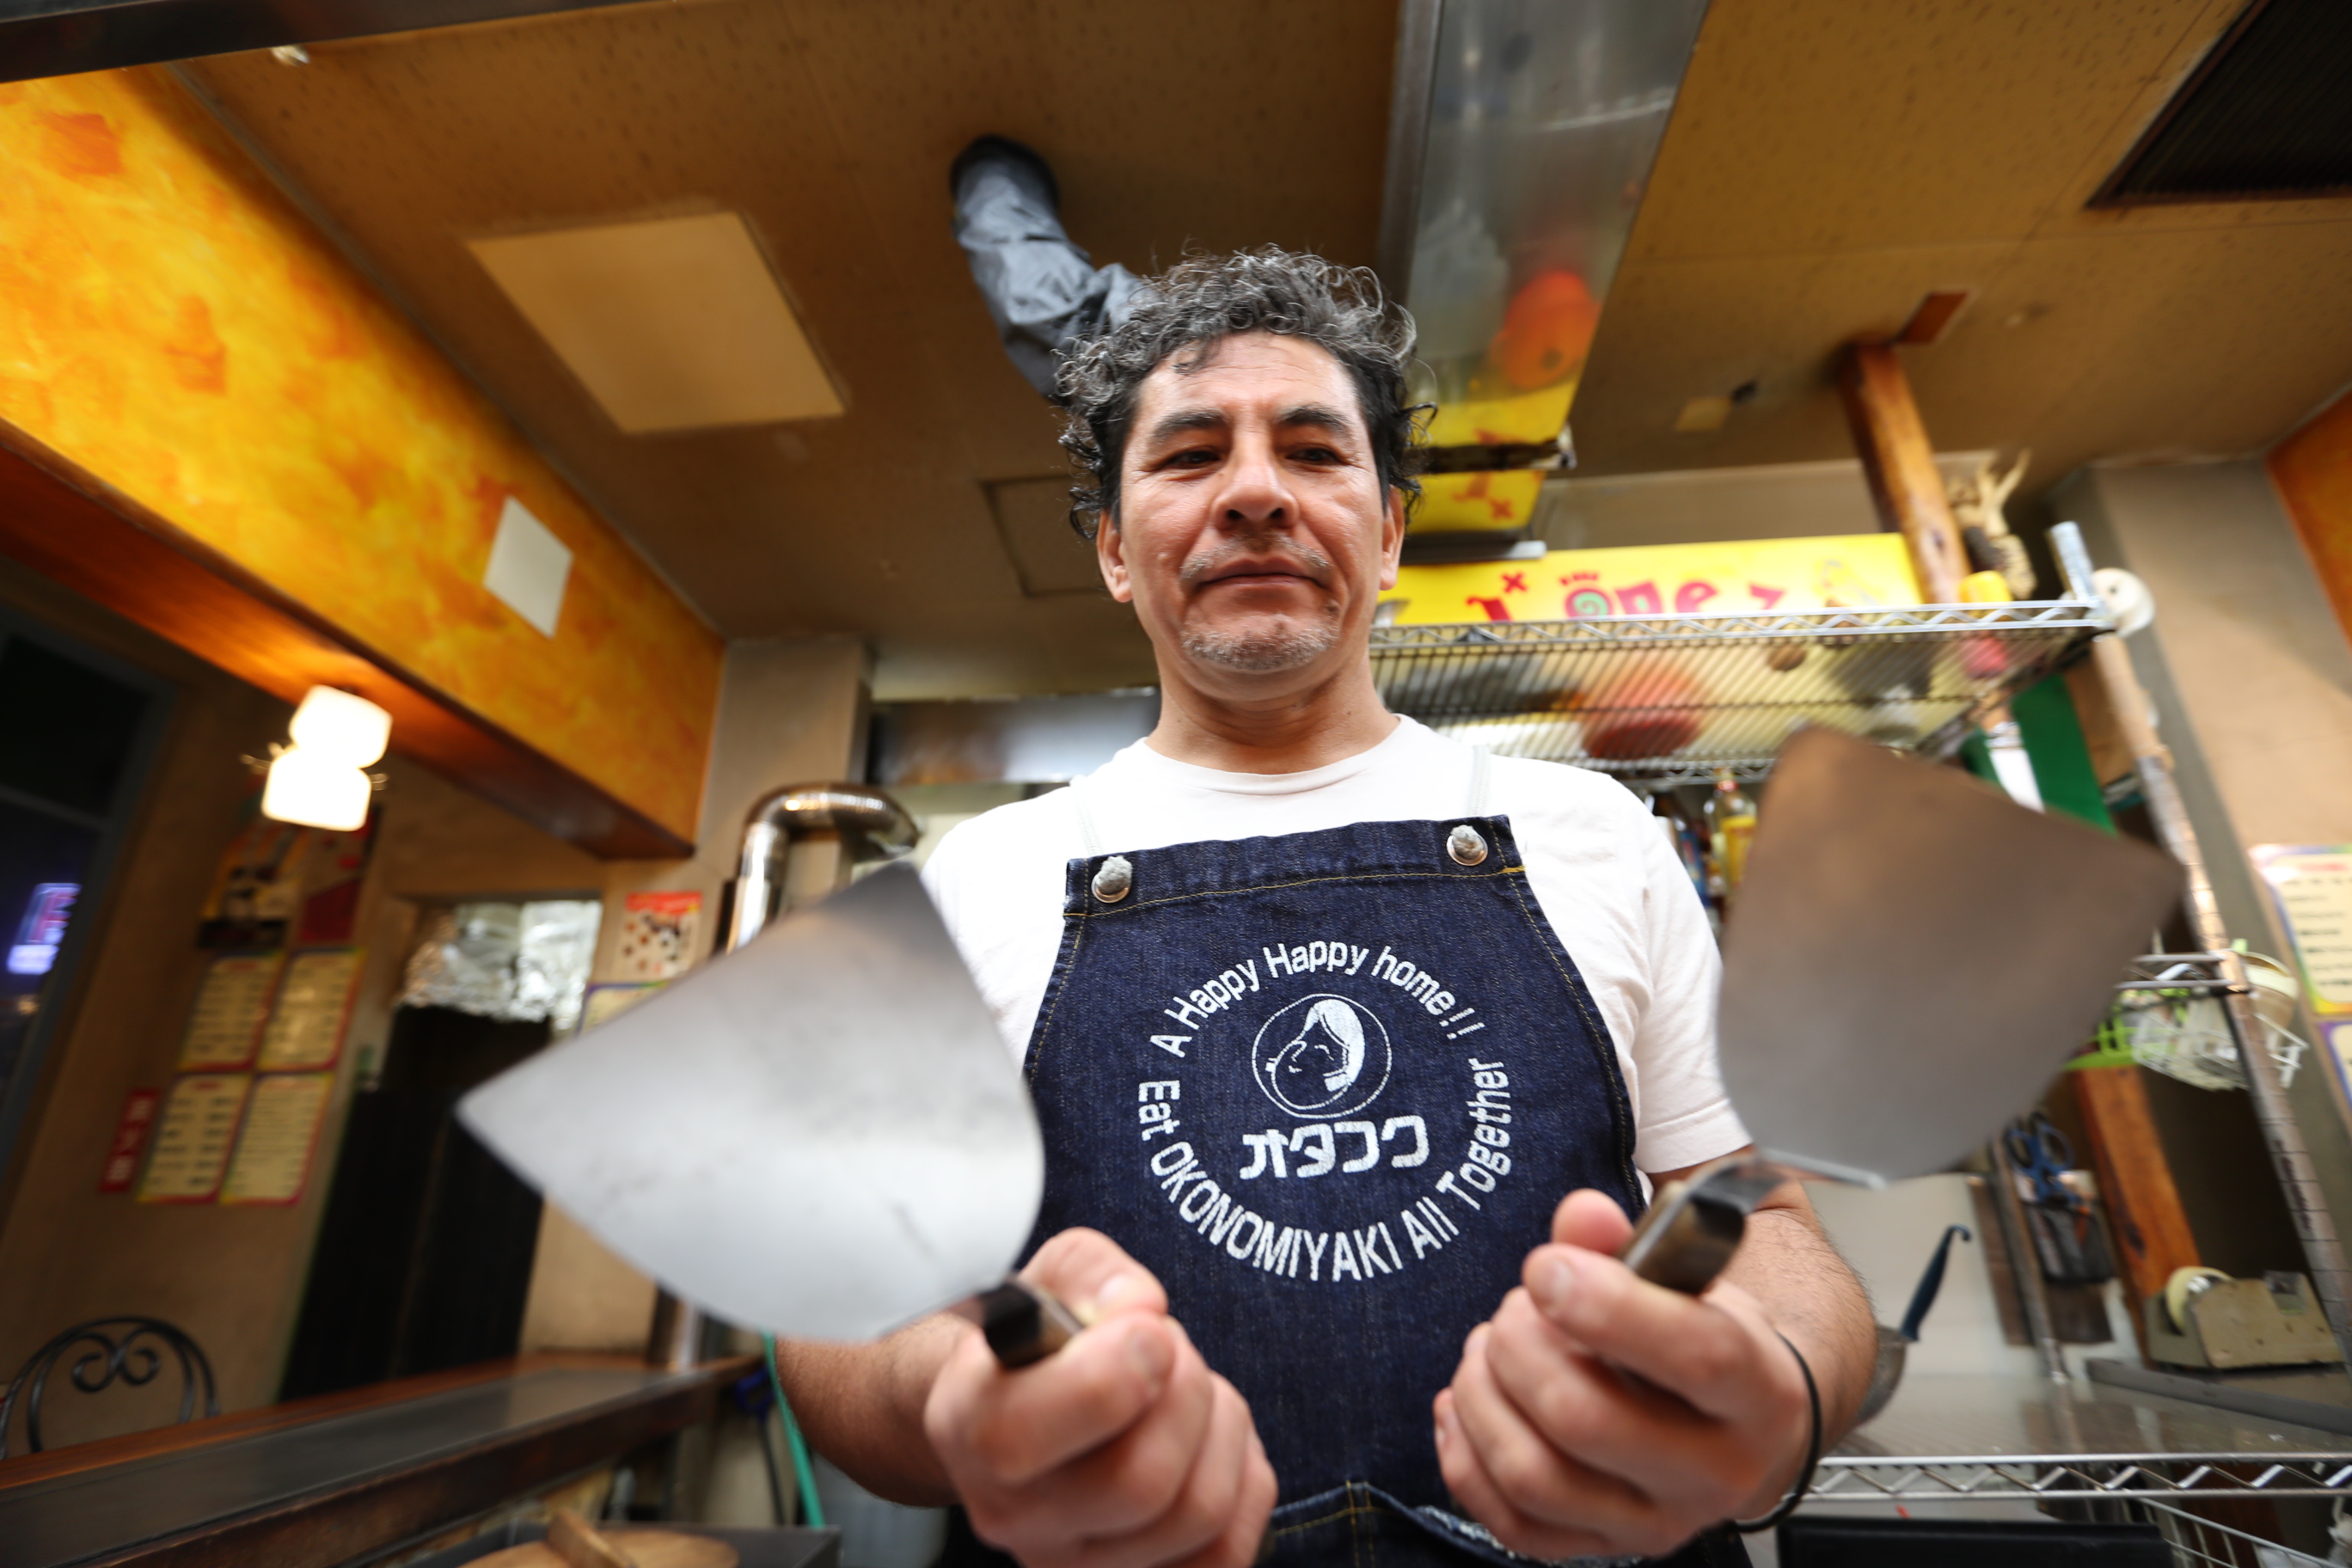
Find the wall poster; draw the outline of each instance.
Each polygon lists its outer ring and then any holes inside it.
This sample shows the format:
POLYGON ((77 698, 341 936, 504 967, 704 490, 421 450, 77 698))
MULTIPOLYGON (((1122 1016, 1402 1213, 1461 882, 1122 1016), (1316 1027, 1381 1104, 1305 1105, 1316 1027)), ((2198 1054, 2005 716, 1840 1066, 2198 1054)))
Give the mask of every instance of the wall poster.
POLYGON ((333 1066, 340 1055, 362 969, 362 952, 354 947, 297 952, 287 961, 284 975, 264 1031, 256 1065, 265 1072, 325 1068, 333 1066))
POLYGON ((646 891, 627 894, 615 950, 615 968, 618 979, 634 982, 666 981, 683 973, 698 957, 701 894, 698 891, 646 891))
POLYGON ((257 1049, 284 960, 282 952, 223 953, 207 963, 182 1043, 177 1067, 183 1071, 241 1068, 250 1065, 257 1049))
POLYGON ((187 1074, 176 1079, 164 1102, 153 1139, 153 1146, 137 1198, 147 1203, 205 1203, 212 1201, 219 1190, 239 1121, 253 1082, 250 1073, 187 1074))
POLYGON ((221 1205, 290 1205, 299 1200, 306 1184, 320 1131, 330 1101, 333 1075, 330 1072, 267 1073, 257 1078, 219 1194, 221 1205))

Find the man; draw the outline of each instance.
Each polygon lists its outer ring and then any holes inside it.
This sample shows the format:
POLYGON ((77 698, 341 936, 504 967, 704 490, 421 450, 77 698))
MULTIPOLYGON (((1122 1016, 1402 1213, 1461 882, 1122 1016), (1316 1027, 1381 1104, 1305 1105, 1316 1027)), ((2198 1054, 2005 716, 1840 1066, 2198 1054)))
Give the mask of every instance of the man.
MULTIPOLYGON (((866 1350, 791 1347, 790 1390, 817 1448, 886 1497, 962 1502, 977 1535, 1035 1568, 1244 1568, 1259 1553, 1310 1561, 1667 1553, 1724 1521, 1767 1515, 1799 1479, 1810 1441, 1834 1439, 1859 1402, 1874 1347, 1868 1305, 1791 1184, 1764 1205, 1727 1278, 1700 1300, 1644 1284, 1613 1259, 1649 1187, 1745 1144, 1712 1064, 1713 944, 1683 869, 1633 795, 1599 773, 1481 753, 1383 710, 1366 654, 1377 595, 1394 583, 1410 494, 1409 323, 1366 275, 1273 250, 1184 263, 1132 295, 1118 325, 1072 353, 1061 376, 1068 448, 1094 482, 1079 504, 1111 596, 1133 605, 1160 665, 1162 714, 1154 733, 1071 788, 983 816, 947 837, 926 876, 1030 1081, 1048 1147, 1041 1242, 1024 1274, 1079 1307, 1093 1325, 1049 1361, 1007 1373, 967 1325, 936 1319, 866 1350), (1807 1366, 1827 1431, 1814 1433, 1807 1366)), ((1742 1560, 1718 1532, 1686 1549, 1689 1562, 1742 1560)))

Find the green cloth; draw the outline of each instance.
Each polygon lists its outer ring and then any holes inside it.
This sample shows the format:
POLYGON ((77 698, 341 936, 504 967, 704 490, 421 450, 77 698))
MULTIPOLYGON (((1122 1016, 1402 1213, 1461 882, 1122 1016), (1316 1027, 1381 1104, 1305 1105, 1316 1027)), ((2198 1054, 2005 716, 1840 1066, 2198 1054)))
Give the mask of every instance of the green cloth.
MULTIPOLYGON (((2063 675, 2053 675, 2013 697, 2011 707, 2046 809, 2069 815, 2113 836, 2116 830, 2063 675)), ((1988 781, 1997 782, 1983 733, 1973 731, 1963 744, 1962 755, 1970 771, 1988 781)))

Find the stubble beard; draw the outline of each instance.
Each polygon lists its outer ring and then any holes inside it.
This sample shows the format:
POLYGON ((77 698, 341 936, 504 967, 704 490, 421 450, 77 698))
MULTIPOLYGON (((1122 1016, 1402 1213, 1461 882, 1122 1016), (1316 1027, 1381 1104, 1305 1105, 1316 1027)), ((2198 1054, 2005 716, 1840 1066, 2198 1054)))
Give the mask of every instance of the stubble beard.
MULTIPOLYGON (((1339 643, 1341 631, 1337 605, 1326 604, 1310 621, 1301 621, 1285 614, 1273 617, 1271 625, 1244 629, 1187 628, 1181 639, 1187 658, 1244 673, 1270 673, 1304 667, 1321 658, 1339 643)), ((1187 562, 1180 576, 1188 587, 1234 557, 1252 550, 1255 541, 1244 541, 1187 562)), ((1331 563, 1314 552, 1293 544, 1291 552, 1307 574, 1328 574, 1331 563)))

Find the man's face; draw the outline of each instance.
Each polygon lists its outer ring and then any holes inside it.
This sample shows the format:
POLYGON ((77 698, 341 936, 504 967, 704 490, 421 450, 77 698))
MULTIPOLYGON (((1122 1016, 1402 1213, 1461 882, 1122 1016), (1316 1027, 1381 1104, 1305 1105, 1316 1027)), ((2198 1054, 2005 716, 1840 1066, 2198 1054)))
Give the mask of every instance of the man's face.
POLYGON ((1203 686, 1239 693, 1265 691, 1317 682, 1358 653, 1380 591, 1394 584, 1402 532, 1402 505, 1381 484, 1353 381, 1327 350, 1296 337, 1254 333, 1223 340, 1200 363, 1186 350, 1154 370, 1142 385, 1121 465, 1118 517, 1097 531, 1098 559, 1112 596, 1132 604, 1163 659, 1181 658, 1203 686))

